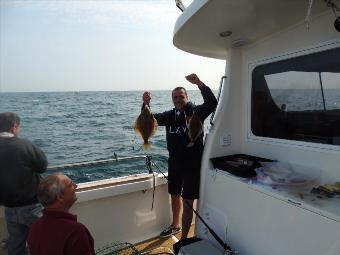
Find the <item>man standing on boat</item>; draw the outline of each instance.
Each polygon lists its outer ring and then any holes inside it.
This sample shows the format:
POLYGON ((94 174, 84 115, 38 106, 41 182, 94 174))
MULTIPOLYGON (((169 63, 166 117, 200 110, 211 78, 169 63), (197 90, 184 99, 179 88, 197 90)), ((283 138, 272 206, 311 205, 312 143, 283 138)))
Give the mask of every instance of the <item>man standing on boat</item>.
POLYGON ((33 222, 41 216, 42 205, 37 201, 36 192, 40 179, 40 174, 47 170, 47 161, 44 153, 39 148, 29 141, 16 136, 20 133, 20 119, 17 114, 9 112, 0 113, 0 205, 5 205, 5 218, 9 235, 8 246, 9 255, 20 255, 27 254, 26 247, 26 241, 29 229, 33 222))
POLYGON ((35 255, 58 255, 62 254, 77 255, 95 255, 94 246, 94 241, 88 229, 82 224, 77 221, 77 216, 69 213, 70 209, 77 199, 75 191, 78 186, 74 183, 66 175, 60 174, 53 174, 48 176, 40 183, 37 194, 39 200, 44 207, 43 216, 36 221, 31 227, 28 238, 28 243, 30 254, 35 255))
MULTIPOLYGON (((180 223, 182 226, 182 232, 181 239, 186 238, 190 228, 193 216, 192 208, 194 200, 199 198, 200 171, 202 152, 203 154, 203 132, 195 142, 193 146, 188 146, 190 139, 188 135, 188 121, 195 111, 202 123, 213 112, 217 105, 217 101, 210 88, 201 81, 196 74, 191 74, 185 77, 190 82, 199 88, 204 100, 204 104, 196 106, 189 101, 186 89, 182 87, 176 87, 172 92, 172 100, 175 107, 171 110, 156 114, 154 116, 160 126, 166 126, 166 130, 167 148, 169 152, 168 169, 168 191, 171 196, 172 216, 173 214, 172 224, 167 228, 161 232, 160 237, 168 237, 181 231, 180 223), (180 211, 183 206, 183 212, 181 222, 180 221, 180 211)), ((146 91, 143 95, 143 105, 150 105, 151 96, 150 92, 146 91)))

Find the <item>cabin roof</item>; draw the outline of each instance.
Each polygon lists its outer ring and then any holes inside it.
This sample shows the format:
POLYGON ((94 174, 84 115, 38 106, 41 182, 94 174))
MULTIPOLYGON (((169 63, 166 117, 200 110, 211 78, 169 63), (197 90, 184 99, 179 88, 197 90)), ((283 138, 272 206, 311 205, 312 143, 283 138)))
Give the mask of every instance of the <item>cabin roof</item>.
MULTIPOLYGON (((236 47, 241 45, 255 42, 277 32, 285 29, 305 20, 308 12, 309 0, 236 0, 196 0, 187 8, 178 19, 175 26, 173 40, 174 45, 180 49, 198 55, 215 58, 226 59, 227 55, 227 50, 231 47, 236 47), (225 31, 231 31, 232 35, 225 37, 221 37, 220 33, 225 31)), ((311 11, 311 19, 325 11, 331 11, 323 0, 314 0, 311 11)), ((335 4, 340 4, 340 0, 334 0, 335 4)))

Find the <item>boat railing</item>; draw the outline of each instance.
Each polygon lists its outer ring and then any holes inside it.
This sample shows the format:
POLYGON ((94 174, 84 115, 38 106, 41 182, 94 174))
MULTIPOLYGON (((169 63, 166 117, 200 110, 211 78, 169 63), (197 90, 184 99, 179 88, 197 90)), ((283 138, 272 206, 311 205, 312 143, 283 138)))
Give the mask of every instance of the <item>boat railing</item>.
MULTIPOLYGON (((76 162, 72 163, 56 165, 48 166, 47 169, 50 170, 58 170, 76 167, 89 166, 101 164, 107 164, 117 162, 133 160, 138 159, 145 159, 146 165, 151 167, 151 156, 145 155, 130 156, 122 157, 118 157, 114 152, 114 157, 112 158, 105 159, 101 159, 89 161, 76 162)), ((149 171, 150 173, 150 168, 149 171)))

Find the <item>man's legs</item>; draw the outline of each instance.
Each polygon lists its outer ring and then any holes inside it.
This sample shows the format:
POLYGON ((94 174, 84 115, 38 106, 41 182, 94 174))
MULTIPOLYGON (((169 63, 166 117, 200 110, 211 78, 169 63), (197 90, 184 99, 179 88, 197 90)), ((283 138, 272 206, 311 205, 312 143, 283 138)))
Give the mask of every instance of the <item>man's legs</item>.
POLYGON ((182 224, 182 230, 181 239, 187 238, 191 225, 193 217, 193 211, 192 211, 194 200, 184 199, 183 200, 183 205, 182 224))
POLYGON ((182 199, 180 195, 171 195, 171 200, 172 218, 172 222, 170 226, 166 228, 160 233, 160 237, 163 238, 165 238, 175 234, 181 231, 180 222, 180 215, 182 204, 182 199))
POLYGON ((41 216, 42 207, 41 204, 34 204, 26 206, 11 208, 5 208, 5 215, 8 233, 9 233, 8 247, 9 255, 27 255, 26 246, 26 240, 28 235, 29 229, 33 222, 41 216))
POLYGON ((180 215, 182 203, 182 199, 180 195, 171 195, 171 198, 172 214, 173 217, 172 226, 177 228, 180 227, 180 215))
POLYGON ((190 160, 183 162, 183 171, 184 175, 183 176, 183 187, 182 191, 183 203, 182 226, 182 232, 181 239, 187 238, 191 225, 193 217, 193 212, 192 207, 193 209, 194 200, 199 198, 200 178, 200 172, 201 160, 190 160))
POLYGON ((26 247, 26 241, 29 229, 27 226, 20 223, 20 217, 19 212, 20 214, 19 208, 5 208, 5 217, 7 226, 7 230, 9 234, 8 245, 8 251, 9 255, 23 255, 27 254, 26 247))
POLYGON ((160 233, 160 237, 165 238, 177 233, 181 231, 180 225, 181 221, 180 222, 181 217, 180 216, 182 205, 181 191, 182 189, 182 178, 180 174, 181 172, 181 165, 177 162, 175 161, 171 158, 169 158, 168 163, 168 191, 171 196, 172 222, 170 226, 165 229, 160 233))
POLYGON ((29 229, 29 227, 19 223, 7 221, 7 229, 9 234, 8 247, 8 251, 9 255, 25 255, 27 254, 26 247, 26 241, 29 229))

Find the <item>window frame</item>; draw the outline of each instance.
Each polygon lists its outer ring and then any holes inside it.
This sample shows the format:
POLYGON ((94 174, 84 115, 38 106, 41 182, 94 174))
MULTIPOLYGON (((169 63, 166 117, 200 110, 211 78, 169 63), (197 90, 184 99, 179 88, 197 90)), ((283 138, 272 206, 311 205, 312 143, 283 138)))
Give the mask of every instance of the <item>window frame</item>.
POLYGON ((280 62, 280 61, 292 59, 298 57, 306 56, 311 54, 320 52, 337 48, 340 48, 340 40, 333 40, 333 41, 315 45, 311 47, 290 52, 280 55, 268 57, 248 62, 247 68, 248 68, 246 83, 246 122, 246 139, 248 142, 252 142, 289 145, 293 146, 302 147, 307 147, 318 150, 327 150, 340 151, 340 145, 318 143, 307 141, 292 140, 288 139, 268 137, 262 136, 258 136, 253 133, 251 128, 252 102, 252 78, 253 72, 257 67, 268 64, 280 62))

